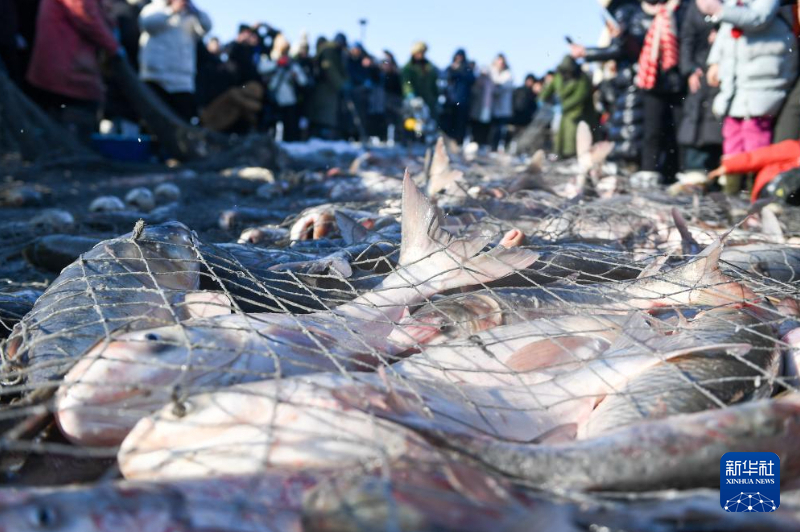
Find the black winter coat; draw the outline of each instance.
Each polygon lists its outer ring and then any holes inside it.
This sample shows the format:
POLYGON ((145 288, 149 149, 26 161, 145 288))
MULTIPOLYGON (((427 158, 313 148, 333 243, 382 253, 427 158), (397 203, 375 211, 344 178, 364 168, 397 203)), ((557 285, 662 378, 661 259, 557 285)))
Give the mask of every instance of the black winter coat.
MULTIPOLYGON (((684 102, 682 118, 678 131, 678 142, 682 145, 699 147, 722 144, 721 121, 712 113, 712 103, 719 90, 708 86, 703 75, 701 89, 695 93, 688 92, 684 102)), ((711 46, 708 39, 715 26, 707 21, 693 1, 687 10, 683 21, 680 42, 680 72, 686 79, 698 69, 707 72, 706 63, 711 46)))
POLYGON ((617 75, 612 79, 602 82, 600 89, 601 102, 610 115, 606 127, 609 139, 615 143, 615 147, 609 158, 613 160, 639 161, 643 135, 643 104, 642 93, 634 84, 635 68, 649 25, 649 20, 637 0, 619 0, 609 5, 609 10, 619 24, 621 33, 606 48, 587 48, 586 61, 593 62, 615 61, 617 68, 617 75))

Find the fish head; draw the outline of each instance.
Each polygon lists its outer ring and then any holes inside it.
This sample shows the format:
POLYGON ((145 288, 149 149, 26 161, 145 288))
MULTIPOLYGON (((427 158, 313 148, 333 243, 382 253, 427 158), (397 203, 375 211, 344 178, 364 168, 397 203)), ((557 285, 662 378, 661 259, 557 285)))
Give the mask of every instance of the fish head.
POLYGON ((487 330, 502 324, 503 314, 497 301, 488 296, 477 294, 470 294, 463 297, 430 303, 422 307, 415 313, 402 319, 389 336, 390 341, 399 345, 437 345, 456 338, 461 338, 487 330))
POLYGON ((235 333, 222 328, 210 329, 206 326, 182 324, 116 335, 95 345, 67 373, 56 395, 56 419, 63 434, 72 441, 80 444, 101 446, 118 444, 138 420, 177 397, 181 397, 193 387, 225 376, 225 366, 240 353, 228 343, 237 340, 235 333))
POLYGON ((199 242, 196 234, 181 222, 168 222, 157 226, 145 227, 139 235, 132 233, 123 237, 113 246, 113 256, 122 259, 131 259, 138 262, 131 264, 134 269, 146 268, 160 287, 170 289, 190 289, 198 287, 201 264, 198 248, 199 242), (146 263, 140 260, 145 259, 146 263))
POLYGON ((171 493, 160 494, 132 488, 115 491, 106 484, 96 488, 89 488, 3 490, 0 494, 0 532, 138 532, 142 530, 162 532, 179 532, 185 529, 180 521, 173 516, 169 504, 179 503, 171 493))

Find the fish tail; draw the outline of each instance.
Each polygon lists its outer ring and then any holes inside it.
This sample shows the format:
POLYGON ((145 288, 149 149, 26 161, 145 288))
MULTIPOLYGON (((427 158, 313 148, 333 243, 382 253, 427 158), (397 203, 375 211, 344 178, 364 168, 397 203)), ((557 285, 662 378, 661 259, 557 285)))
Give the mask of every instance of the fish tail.
POLYGON ((450 159, 446 150, 443 137, 439 137, 434 150, 429 171, 429 177, 427 189, 428 195, 432 196, 446 189, 452 184, 463 177, 463 173, 457 170, 450 169, 450 159))
POLYGON ((406 171, 403 194, 402 237, 399 266, 422 282, 435 282, 439 291, 487 282, 501 278, 529 265, 538 258, 538 254, 530 250, 497 246, 488 252, 481 252, 492 240, 494 235, 487 233, 472 234, 467 238, 457 238, 443 229, 441 213, 415 185, 406 171))

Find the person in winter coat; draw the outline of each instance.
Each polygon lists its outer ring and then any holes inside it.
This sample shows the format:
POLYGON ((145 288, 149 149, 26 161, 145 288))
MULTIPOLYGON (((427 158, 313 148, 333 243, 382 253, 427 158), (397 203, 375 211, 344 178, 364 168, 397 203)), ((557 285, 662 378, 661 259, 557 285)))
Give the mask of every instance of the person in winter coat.
POLYGON ((787 140, 782 142, 740 153, 724 156, 721 166, 708 173, 710 178, 717 178, 727 175, 757 172, 754 186, 751 195, 751 201, 755 202, 764 187, 779 174, 792 169, 800 167, 800 140, 787 140))
POLYGON ((505 139, 506 135, 506 126, 509 122, 513 114, 513 101, 514 81, 512 72, 507 63, 505 56, 502 54, 498 54, 490 69, 490 75, 494 85, 492 113, 492 126, 491 143, 493 151, 497 149, 501 141, 505 139))
POLYGON ((329 139, 338 137, 341 97, 342 91, 347 88, 349 80, 346 68, 344 55, 347 44, 345 36, 339 32, 333 41, 327 42, 317 49, 315 60, 316 70, 318 74, 312 100, 312 130, 314 135, 329 139))
POLYGON ((472 140, 480 146, 484 146, 489 144, 489 135, 491 126, 494 84, 492 82, 488 68, 483 67, 472 88, 471 94, 470 115, 470 127, 472 140))
POLYGON ((277 104, 276 118, 283 123, 283 140, 289 142, 300 141, 300 115, 299 98, 300 90, 307 85, 309 81, 299 63, 290 58, 289 54, 290 48, 290 42, 285 41, 276 43, 273 52, 277 52, 277 61, 266 63, 260 72, 268 77, 267 88, 271 92, 273 101, 277 104))
POLYGON ((613 62, 612 74, 600 84, 599 90, 603 107, 608 113, 608 119, 605 125, 609 140, 614 142, 614 148, 608 159, 639 164, 641 162, 644 126, 643 92, 634 84, 635 70, 648 28, 648 19, 639 0, 599 0, 601 5, 614 17, 614 23, 608 23, 611 40, 608 46, 600 47, 587 47, 577 44, 570 45, 572 58, 598 63, 613 62))
POLYGON ((685 4, 678 0, 645 0, 640 4, 646 16, 647 31, 638 60, 638 69, 634 84, 643 91, 644 133, 640 173, 645 183, 660 181, 668 183, 673 181, 680 166, 677 141, 677 127, 685 83, 679 71, 679 25, 682 19, 682 9, 685 4))
POLYGON ((17 11, 15 0, 0 0, 0 59, 11 79, 18 83, 20 80, 20 61, 18 51, 21 37, 19 34, 17 11))
POLYGON ((463 143, 469 119, 470 97, 475 77, 467 59, 465 50, 460 49, 455 52, 451 65, 445 70, 445 101, 442 116, 442 128, 444 132, 458 143, 463 143))
POLYGON ((383 50, 384 57, 380 64, 386 97, 386 124, 394 126, 395 133, 401 129, 403 90, 400 70, 393 54, 388 50, 383 50))
POLYGON ((87 139, 96 128, 98 108, 104 99, 105 91, 98 55, 102 51, 108 56, 118 56, 120 48, 102 8, 100 0, 43 0, 39 9, 33 53, 27 74, 27 80, 38 92, 35 97, 41 105, 81 138, 87 139))
MULTIPOLYGON (((779 13, 780 0, 696 0, 699 10, 721 26, 709 56, 709 83, 714 86, 718 80, 720 91, 713 103, 714 114, 724 118, 722 133, 723 139, 723 153, 728 156, 751 151, 770 144, 775 119, 797 74, 797 42, 790 23, 779 13)), ((729 174, 721 184, 725 193, 736 194, 741 186, 741 174, 729 174)))
MULTIPOLYGON (((800 77, 798 77, 782 108, 775 125, 773 137, 773 142, 781 142, 785 140, 794 140, 800 138, 800 77)), ((792 0, 793 6, 791 15, 796 35, 800 24, 800 1, 796 0, 792 0)), ((781 4, 786 5, 788 0, 783 0, 781 4)))
POLYGON ((700 170, 707 171, 715 168, 718 164, 722 149, 722 122, 713 112, 712 104, 719 91, 715 88, 708 85, 706 77, 708 55, 717 32, 717 26, 706 19, 692 1, 686 10, 681 28, 680 45, 680 72, 687 79, 688 93, 684 101, 681 120, 678 130, 678 142, 683 148, 684 161, 682 166, 686 170, 700 170))
POLYGON ((236 39, 226 46, 227 59, 226 63, 230 67, 235 79, 234 83, 242 86, 249 82, 260 81, 260 76, 257 71, 257 67, 262 53, 266 53, 256 29, 241 23, 236 39))
POLYGON ((195 99, 195 90, 197 43, 212 27, 212 22, 208 15, 197 8, 191 0, 156 0, 142 9, 139 21, 142 32, 140 39, 140 78, 144 81, 184 120, 189 121, 197 114, 197 105, 195 99))
POLYGON ((513 112, 510 124, 519 129, 523 128, 531 123, 538 107, 537 96, 534 91, 534 88, 538 82, 536 78, 533 74, 528 74, 525 79, 524 84, 514 90, 512 101, 513 112))
POLYGON ((402 68, 403 93, 406 98, 420 97, 428 107, 432 118, 436 120, 438 116, 438 91, 437 87, 438 69, 426 58, 427 46, 424 42, 416 42, 412 48, 410 61, 402 68))
POLYGON ((592 85, 590 80, 571 56, 566 56, 561 62, 551 83, 544 88, 540 96, 540 101, 549 101, 556 95, 560 101, 562 113, 560 126, 555 141, 555 151, 560 158, 576 156, 576 136, 578 124, 582 121, 587 122, 591 127, 595 122, 595 113, 592 100, 592 85))

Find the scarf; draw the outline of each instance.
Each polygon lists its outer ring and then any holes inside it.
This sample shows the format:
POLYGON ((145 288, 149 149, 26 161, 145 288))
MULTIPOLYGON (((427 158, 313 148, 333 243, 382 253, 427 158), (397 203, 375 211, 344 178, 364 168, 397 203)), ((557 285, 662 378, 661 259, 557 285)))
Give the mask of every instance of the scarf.
POLYGON ((669 0, 668 2, 654 6, 643 4, 644 9, 650 14, 654 14, 654 18, 645 37, 643 48, 639 58, 636 85, 645 90, 654 89, 659 72, 665 72, 678 66, 679 48, 674 14, 680 3, 680 0, 669 0))

